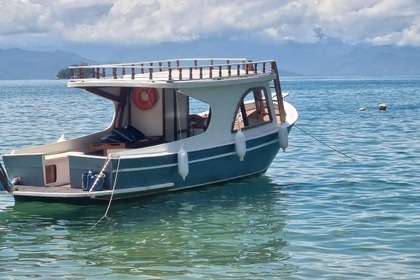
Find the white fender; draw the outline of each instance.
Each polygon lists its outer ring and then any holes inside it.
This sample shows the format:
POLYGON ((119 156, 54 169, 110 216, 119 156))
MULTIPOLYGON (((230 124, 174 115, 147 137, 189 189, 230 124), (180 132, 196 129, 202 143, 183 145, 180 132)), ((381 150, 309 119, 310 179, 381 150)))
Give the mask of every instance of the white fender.
POLYGON ((188 155, 187 151, 181 145, 181 149, 179 151, 177 156, 178 160, 178 171, 180 175, 183 179, 185 182, 185 179, 189 172, 189 168, 188 155))
POLYGON ((240 128, 235 135, 235 146, 236 152, 241 162, 242 160, 243 162, 246 152, 246 141, 244 133, 243 133, 240 128))
POLYGON ((288 128, 287 130, 288 125, 284 122, 282 122, 278 127, 278 133, 280 146, 282 149, 284 153, 285 151, 288 146, 288 128))

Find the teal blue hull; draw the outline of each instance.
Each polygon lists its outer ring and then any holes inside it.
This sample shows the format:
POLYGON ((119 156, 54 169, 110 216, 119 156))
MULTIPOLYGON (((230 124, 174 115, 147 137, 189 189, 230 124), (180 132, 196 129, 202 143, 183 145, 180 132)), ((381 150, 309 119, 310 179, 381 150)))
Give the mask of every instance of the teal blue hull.
MULTIPOLYGON (((184 181, 178 171, 177 154, 168 155, 148 158, 112 159, 111 162, 105 172, 105 179, 103 188, 109 190, 115 189, 116 190, 133 189, 140 190, 134 195, 141 195, 147 194, 147 187, 171 183, 172 187, 154 190, 152 193, 172 191, 217 183, 263 173, 267 170, 279 150, 278 135, 274 133, 254 140, 247 141, 247 152, 243 161, 240 161, 236 153, 234 144, 202 150, 188 152, 189 172, 184 181), (145 190, 144 194, 141 190, 143 186, 145 190)), ((81 188, 81 179, 82 174, 87 172, 88 165, 92 172, 99 173, 103 165, 103 160, 93 159, 87 164, 86 158, 70 157, 70 166, 83 166, 83 168, 71 168, 70 176, 71 180, 71 184, 73 188, 81 188)), ((133 196, 135 193, 127 193, 126 196, 133 196)), ((120 197, 124 198, 125 194, 120 197)))

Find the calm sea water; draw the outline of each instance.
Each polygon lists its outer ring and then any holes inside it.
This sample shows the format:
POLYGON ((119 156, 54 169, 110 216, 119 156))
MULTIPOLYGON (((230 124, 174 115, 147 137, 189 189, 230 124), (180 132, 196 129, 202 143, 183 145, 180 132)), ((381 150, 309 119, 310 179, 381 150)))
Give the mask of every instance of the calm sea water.
MULTIPOLYGON (((286 78, 281 86, 291 94, 287 99, 299 110, 300 117, 290 136, 290 144, 286 153, 280 152, 265 176, 196 190, 163 195, 122 204, 112 204, 108 216, 96 225, 105 212, 106 206, 80 206, 34 203, 15 204, 9 195, 0 195, 0 278, 5 279, 127 279, 313 279, 419 279, 420 270, 420 77, 365 77, 359 78, 286 78), (388 109, 382 112, 377 109, 378 103, 388 103, 388 109)), ((63 132, 69 138, 106 127, 110 120, 111 104, 77 90, 67 89, 64 81, 0 81, 0 154, 19 147, 56 141, 63 132)))

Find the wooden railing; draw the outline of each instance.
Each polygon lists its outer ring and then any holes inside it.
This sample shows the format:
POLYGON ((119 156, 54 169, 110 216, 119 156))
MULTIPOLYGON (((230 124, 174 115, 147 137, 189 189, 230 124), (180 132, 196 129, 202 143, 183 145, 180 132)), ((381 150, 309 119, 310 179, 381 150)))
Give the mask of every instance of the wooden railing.
POLYGON ((170 82, 184 80, 211 79, 271 73, 276 73, 275 62, 270 60, 264 61, 248 61, 245 59, 180 59, 176 60, 155 61, 123 64, 111 64, 91 66, 70 66, 71 74, 71 79, 87 79, 91 78, 98 79, 147 79, 151 80, 158 79, 162 79, 170 82))

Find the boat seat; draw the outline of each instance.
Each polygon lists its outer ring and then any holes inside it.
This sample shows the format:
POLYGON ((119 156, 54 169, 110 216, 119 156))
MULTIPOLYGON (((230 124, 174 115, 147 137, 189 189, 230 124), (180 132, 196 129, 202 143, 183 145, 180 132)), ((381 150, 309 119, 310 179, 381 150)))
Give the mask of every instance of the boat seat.
POLYGON ((124 143, 120 142, 108 143, 101 142, 95 143, 89 145, 89 150, 93 152, 103 152, 103 155, 106 156, 110 153, 113 152, 123 151, 127 149, 133 149, 145 147, 160 144, 164 142, 162 136, 153 136, 149 137, 146 137, 140 140, 139 140, 132 142, 128 142, 124 143), (107 151, 110 150, 112 151, 107 151))
POLYGON ((113 129, 114 134, 115 134, 122 140, 124 140, 121 142, 134 142, 136 141, 145 139, 146 137, 143 133, 133 126, 129 125, 126 127, 118 127, 113 129))
POLYGON ((130 125, 126 127, 117 127, 113 129, 113 133, 105 136, 101 137, 101 142, 104 143, 130 143, 145 139, 146 137, 143 133, 133 126, 130 125))

